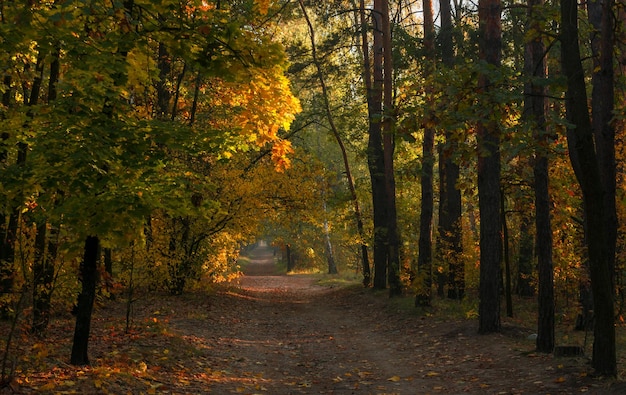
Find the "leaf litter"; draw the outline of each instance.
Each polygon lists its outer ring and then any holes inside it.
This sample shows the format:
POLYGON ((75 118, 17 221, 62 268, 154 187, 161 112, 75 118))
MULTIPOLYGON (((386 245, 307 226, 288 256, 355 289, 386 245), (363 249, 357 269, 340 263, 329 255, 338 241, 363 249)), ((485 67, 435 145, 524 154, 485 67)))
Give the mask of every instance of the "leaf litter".
POLYGON ((483 336, 476 334, 475 320, 444 321, 412 315, 390 308, 386 298, 363 289, 319 286, 311 275, 276 275, 269 260, 256 260, 238 285, 225 287, 213 293, 193 293, 181 296, 153 295, 135 302, 133 330, 125 334, 124 301, 111 301, 95 312, 90 343, 91 367, 75 367, 68 364, 72 323, 71 315, 54 317, 46 340, 23 337, 19 346, 21 355, 13 381, 0 394, 273 394, 426 394, 430 393, 527 394, 624 393, 620 383, 598 380, 587 374, 588 366, 582 359, 564 360, 532 352, 535 344, 525 338, 501 335, 483 336))

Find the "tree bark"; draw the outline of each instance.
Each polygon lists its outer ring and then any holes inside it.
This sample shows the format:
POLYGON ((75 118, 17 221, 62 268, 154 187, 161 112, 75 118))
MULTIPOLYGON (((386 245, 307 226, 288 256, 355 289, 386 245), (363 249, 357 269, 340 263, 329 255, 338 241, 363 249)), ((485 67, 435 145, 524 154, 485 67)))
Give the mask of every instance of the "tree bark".
POLYGON ((535 217, 538 277, 538 314, 536 348, 538 352, 552 353, 555 343, 555 315, 554 278, 552 256, 552 234, 550 214, 549 175, 549 167, 548 150, 550 142, 550 136, 546 128, 547 99, 545 86, 542 82, 547 76, 547 64, 539 17, 535 15, 544 6, 545 0, 528 0, 528 9, 527 13, 528 23, 527 36, 532 38, 525 44, 525 73, 530 79, 525 88, 524 120, 532 126, 536 149, 533 167, 534 177, 535 211, 535 217))
POLYGON ((383 62, 383 89, 384 107, 382 122, 385 190, 386 194, 387 236, 387 262, 389 289, 390 297, 402 295, 402 284, 400 280, 400 240, 397 222, 395 173, 394 169, 395 133, 395 112, 393 102, 393 61, 391 27, 389 11, 389 2, 385 0, 374 0, 374 11, 379 10, 382 18, 383 62))
MULTIPOLYGON (((372 189, 373 223, 374 227, 373 244, 374 255, 374 273, 373 288, 378 289, 385 289, 387 285, 387 211, 385 173, 382 130, 383 64, 382 18, 380 13, 374 12, 372 17, 373 21, 373 58, 370 62, 367 30, 363 29, 361 35, 362 41, 364 73, 364 81, 366 86, 369 124, 368 129, 368 138, 367 157, 372 189)), ((365 27, 365 6, 363 0, 360 3, 360 12, 362 24, 365 27)))
MULTIPOLYGON (((415 306, 429 306, 431 302, 432 284, 432 225, 434 206, 433 175, 434 163, 434 144, 435 130, 429 125, 425 125, 424 130, 422 147, 421 180, 420 178, 421 192, 420 215, 417 265, 419 286, 415 301, 415 306)), ((430 75, 435 66, 435 31, 432 4, 432 0, 423 0, 424 20, 424 48, 428 63, 426 67, 426 75, 430 75)), ((427 95, 432 93, 432 89, 427 89, 427 95)))
POLYGON ((76 322, 73 340, 70 363, 73 365, 89 365, 88 346, 90 331, 91 318, 95 299, 97 280, 98 267, 98 260, 100 249, 100 244, 98 236, 88 236, 85 241, 84 252, 84 256, 80 266, 80 278, 82 286, 81 292, 78 297, 76 312, 76 322))
MULTIPOLYGON (((567 135, 570 160, 583 194, 583 199, 586 229, 586 238, 589 260, 591 284, 593 295, 595 320, 592 364, 598 374, 616 377, 617 371, 615 341, 615 328, 613 294, 610 267, 611 260, 609 255, 614 249, 609 245, 605 220, 607 208, 600 161, 594 147, 594 132, 589 114, 584 73, 582 66, 578 37, 577 2, 573 0, 561 0, 561 67, 567 80, 566 105, 566 117, 569 124, 574 126, 567 128, 567 135)), ((604 55, 611 57, 612 53, 604 55)), ((610 8, 602 10, 608 12, 610 8)))
POLYGON ((588 11, 588 18, 595 30, 592 34, 591 41, 593 60, 591 114, 593 132, 602 184, 604 189, 604 201, 605 211, 604 218, 608 251, 609 269, 613 290, 615 285, 615 266, 618 222, 616 204, 616 178, 615 129, 612 123, 614 106, 614 47, 613 0, 591 0, 586 2, 588 11))
MULTIPOLYGON (((465 276, 464 263, 462 257, 461 216, 462 210, 461 193, 457 185, 460 173, 460 169, 454 158, 458 148, 458 143, 449 129, 444 132, 445 138, 445 147, 442 152, 440 163, 441 170, 440 183, 441 193, 438 230, 440 243, 439 247, 448 264, 448 297, 452 299, 463 299, 465 292, 465 276)), ((447 68, 453 69, 455 62, 451 5, 449 0, 439 0, 441 15, 441 30, 439 35, 442 53, 442 62, 447 68)))
POLYGON ((504 279, 504 286, 506 306, 506 311, 507 317, 513 317, 512 289, 511 280, 511 272, 509 240, 509 235, 507 219, 506 215, 505 198, 504 190, 501 187, 501 195, 500 199, 501 209, 502 232, 503 238, 503 252, 504 270, 505 274, 504 279))
MULTIPOLYGON (((497 119, 485 119, 478 123, 478 186, 480 221, 480 242, 479 333, 485 333, 499 332, 501 327, 500 316, 500 295, 502 242, 500 212, 500 131, 497 119)), ((501 55, 501 0, 479 0, 479 39, 480 59, 496 67, 500 67, 501 55)), ((487 75, 481 73, 478 85, 483 107, 496 105, 488 97, 493 88, 487 75)))

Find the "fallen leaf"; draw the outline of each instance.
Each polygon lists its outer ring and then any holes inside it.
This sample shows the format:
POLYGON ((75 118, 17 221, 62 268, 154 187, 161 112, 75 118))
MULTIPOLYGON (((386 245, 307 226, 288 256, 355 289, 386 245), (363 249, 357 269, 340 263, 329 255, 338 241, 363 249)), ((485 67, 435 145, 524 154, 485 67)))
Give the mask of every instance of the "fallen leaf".
POLYGON ((398 376, 393 376, 389 378, 388 377, 387 381, 396 382, 400 381, 402 379, 398 376))

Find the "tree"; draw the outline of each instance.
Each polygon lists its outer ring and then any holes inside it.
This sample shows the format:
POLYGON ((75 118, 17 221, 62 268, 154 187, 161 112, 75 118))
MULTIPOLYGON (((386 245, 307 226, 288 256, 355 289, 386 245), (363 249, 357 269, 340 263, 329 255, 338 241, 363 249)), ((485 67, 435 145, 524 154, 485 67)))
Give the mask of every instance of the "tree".
MULTIPOLYGON (((417 264, 418 278, 422 282, 418 286, 415 302, 416 306, 426 306, 430 305, 432 282, 432 228, 434 193, 433 189, 434 145, 435 131, 429 120, 424 127, 424 131, 422 147, 421 190, 420 218, 418 247, 419 251, 417 264)), ((428 64, 426 69, 429 74, 436 65, 435 40, 435 30, 433 18, 432 0, 424 0, 423 4, 424 16, 424 48, 428 64)))
POLYGON ((544 0, 529 0, 527 15, 528 21, 527 34, 528 40, 525 47, 525 70, 528 81, 525 88, 524 120, 532 128, 535 142, 534 173, 535 215, 536 239, 538 265, 538 325, 536 347, 538 351, 549 353, 553 351, 555 340, 555 309, 552 252, 552 232, 550 216, 549 174, 548 149, 551 137, 546 129, 547 90, 543 81, 547 76, 547 64, 539 14, 544 4, 544 0))
MULTIPOLYGON (((440 185, 439 222, 438 231, 439 235, 438 244, 439 253, 443 255, 439 258, 448 261, 448 297, 454 299, 462 299, 465 293, 464 264, 462 259, 461 226, 461 214, 462 210, 461 193, 458 184, 460 173, 459 165, 455 157, 458 151, 459 141, 453 136, 453 131, 447 128, 444 132, 445 140, 444 145, 439 149, 440 185)), ((453 70, 455 62, 452 17, 452 12, 449 0, 439 0, 441 15, 441 29, 439 35, 443 66, 449 70, 453 70)))
MULTIPOLYGON (((299 3, 309 30, 309 36, 311 44, 311 52, 322 92, 325 114, 332 133, 335 138, 340 149, 343 161, 345 173, 354 209, 354 213, 356 221, 358 233, 361 239, 361 259, 364 277, 363 283, 367 288, 371 280, 367 245, 365 243, 365 238, 364 229, 360 206, 345 145, 336 125, 330 104, 328 88, 320 60, 318 59, 314 27, 308 15, 303 1, 300 0, 299 3)), ((337 269, 332 256, 332 246, 329 239, 327 243, 327 248, 329 255, 329 273, 336 273, 337 269)), ((327 223, 324 230, 327 231, 327 223)))
MULTIPOLYGON (((613 376, 617 374, 615 343, 615 332, 612 277, 610 272, 612 259, 610 255, 614 250, 608 237, 606 223, 607 213, 606 188, 603 182, 605 176, 601 167, 605 158, 601 160, 602 152, 596 150, 594 142, 594 131, 588 108, 587 96, 579 44, 578 9, 576 1, 561 0, 561 66, 567 81, 567 90, 565 95, 567 127, 567 137, 570 160, 583 194, 585 225, 585 236, 588 252, 595 321, 592 365, 599 374, 613 376)), ((602 57, 612 58, 612 31, 610 7, 611 2, 606 2, 602 10, 602 57)), ((612 74, 612 65, 607 69, 607 63, 600 61, 602 73, 612 74)))
MULTIPOLYGON (((395 116, 393 86, 393 75, 394 71, 392 45, 392 35, 390 19, 389 2, 385 0, 374 0, 374 13, 380 13, 382 34, 381 41, 383 57, 383 108, 382 119, 384 176, 385 182, 387 226, 386 232, 387 240, 386 244, 387 250, 387 266, 390 296, 402 295, 402 284, 400 280, 400 237, 398 229, 396 201, 396 187, 394 165, 395 137, 395 116)), ((374 44, 374 51, 381 50, 374 44)))
POLYGON ((499 0, 480 0, 478 6, 480 39, 479 43, 480 59, 485 63, 483 72, 479 77, 478 86, 482 108, 491 110, 483 113, 485 118, 479 122, 477 129, 478 147, 478 185, 480 220, 480 252, 479 333, 491 333, 500 331, 501 257, 502 249, 500 207, 500 121, 498 111, 492 112, 496 103, 493 97, 497 88, 493 85, 494 75, 498 70, 501 60, 501 4, 499 0))
POLYGON ((367 158, 372 190, 373 223, 374 229, 373 243, 374 257, 374 273, 373 288, 378 289, 385 289, 387 285, 387 241, 388 217, 386 211, 388 207, 385 174, 385 164, 383 146, 382 126, 383 112, 383 55, 382 16, 378 9, 372 14, 373 28, 373 42, 372 57, 370 57, 370 48, 366 18, 365 2, 361 0, 360 5, 360 11, 364 82, 366 91, 368 110, 368 137, 367 158))

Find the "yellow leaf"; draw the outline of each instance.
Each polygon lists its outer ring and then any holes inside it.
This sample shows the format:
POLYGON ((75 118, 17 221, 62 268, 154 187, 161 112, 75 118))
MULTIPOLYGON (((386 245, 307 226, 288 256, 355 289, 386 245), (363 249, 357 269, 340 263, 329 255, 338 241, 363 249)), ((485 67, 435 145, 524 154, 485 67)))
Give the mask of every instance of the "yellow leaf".
POLYGON ((555 379, 555 383, 564 383, 566 380, 566 378, 562 376, 555 379))
POLYGON ((440 373, 432 371, 426 374, 427 377, 432 377, 439 376, 440 373))
POLYGON ((389 378, 388 377, 387 381, 397 382, 401 380, 402 379, 398 376, 394 376, 389 378))

